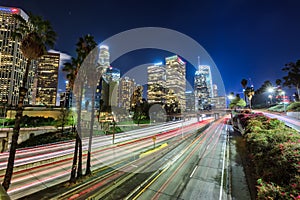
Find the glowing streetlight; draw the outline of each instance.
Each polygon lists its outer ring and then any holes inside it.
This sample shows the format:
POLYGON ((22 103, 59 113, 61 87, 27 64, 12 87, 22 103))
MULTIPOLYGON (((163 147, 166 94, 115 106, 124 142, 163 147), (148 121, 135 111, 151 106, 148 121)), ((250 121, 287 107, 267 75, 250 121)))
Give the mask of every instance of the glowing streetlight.
POLYGON ((274 92, 274 88, 273 87, 269 87, 271 88, 268 88, 268 92, 273 93, 274 92))
POLYGON ((272 97, 274 97, 270 94, 268 97, 270 100, 270 104, 272 104, 272 97))
POLYGON ((229 100, 233 100, 234 99, 234 95, 231 94, 227 96, 229 100))

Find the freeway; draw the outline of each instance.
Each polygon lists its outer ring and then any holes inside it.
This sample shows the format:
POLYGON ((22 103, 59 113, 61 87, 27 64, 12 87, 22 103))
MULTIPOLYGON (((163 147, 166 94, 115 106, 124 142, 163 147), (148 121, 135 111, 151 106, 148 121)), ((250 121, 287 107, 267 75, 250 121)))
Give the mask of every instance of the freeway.
MULTIPOLYGON (((54 144, 40 146, 33 148, 25 148, 17 151, 16 162, 16 169, 14 173, 11 186, 8 192, 12 199, 16 199, 36 192, 54 185, 68 180, 69 178, 74 148, 74 141, 67 141, 54 144)), ((123 160, 133 155, 137 155, 146 150, 152 148, 153 143, 152 140, 153 134, 157 137, 156 142, 158 146, 165 141, 172 139, 175 135, 180 135, 184 138, 184 134, 197 126, 196 118, 192 120, 162 124, 156 126, 123 133, 116 134, 115 144, 112 144, 112 140, 111 136, 103 136, 93 138, 92 153, 92 170, 95 170, 104 166, 112 166, 118 160, 123 160)), ((7 152, 0 155, 0 165, 3 175, 5 169, 8 155, 7 152)), ((83 138, 83 160, 85 162, 88 145, 88 138, 83 138)), ((83 167, 85 167, 85 163, 83 163, 83 167)), ((4 178, 2 174, 0 178, 4 178)))
POLYGON ((225 152, 226 148, 227 126, 224 119, 220 119, 202 134, 195 139, 192 143, 185 148, 177 159, 177 161, 170 164, 154 178, 141 190, 132 197, 129 198, 142 200, 155 199, 227 199, 227 193, 224 189, 225 185, 223 181, 224 179, 224 172, 226 165, 227 167, 225 152))
MULTIPOLYGON (((284 122, 286 125, 287 126, 296 130, 300 133, 300 120, 299 120, 295 118, 280 114, 276 114, 264 111, 265 112, 262 112, 265 115, 272 118, 276 118, 284 122)), ((261 111, 254 111, 256 112, 260 112, 261 111)))
POLYGON ((204 121, 182 129, 184 130, 171 131, 170 134, 173 132, 175 135, 164 141, 163 145, 157 148, 147 151, 147 154, 144 153, 140 154, 139 159, 136 159, 131 162, 126 163, 119 168, 116 168, 108 174, 97 176, 99 177, 82 185, 70 192, 70 194, 67 193, 51 199, 123 199, 133 190, 137 187, 149 177, 151 177, 163 168, 164 168, 166 162, 175 162, 175 158, 180 154, 182 148, 188 146, 197 135, 201 134, 201 131, 197 131, 200 127, 205 128, 208 124, 204 121))

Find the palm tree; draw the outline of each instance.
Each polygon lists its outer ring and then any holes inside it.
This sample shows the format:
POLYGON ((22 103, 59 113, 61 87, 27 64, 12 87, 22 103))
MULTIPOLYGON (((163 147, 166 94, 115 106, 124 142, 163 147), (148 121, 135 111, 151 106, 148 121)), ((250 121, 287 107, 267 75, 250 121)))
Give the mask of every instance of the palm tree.
POLYGON ((76 76, 78 72, 79 68, 81 64, 78 59, 72 57, 71 60, 71 62, 68 62, 64 63, 64 68, 62 70, 66 72, 68 72, 68 75, 67 73, 66 77, 69 82, 69 85, 71 89, 72 90, 76 76))
POLYGON ((249 103, 249 108, 252 109, 252 98, 255 92, 253 87, 248 87, 244 90, 246 91, 244 92, 248 99, 249 103))
POLYGON ((275 83, 276 83, 277 86, 281 86, 282 80, 280 79, 276 79, 275 83))
POLYGON ((300 60, 298 60, 294 63, 295 62, 291 62, 285 65, 285 66, 282 70, 285 72, 287 72, 287 75, 283 77, 284 81, 283 86, 286 86, 290 88, 295 86, 298 97, 300 96, 300 60))
POLYGON ((25 61, 27 62, 24 74, 23 76, 22 85, 19 90, 19 97, 18 104, 16 107, 15 126, 14 124, 12 139, 7 167, 4 179, 2 184, 5 190, 7 191, 10 185, 11 179, 12 177, 17 143, 19 135, 20 125, 23 113, 23 102, 26 94, 28 90, 26 87, 29 69, 32 60, 36 60, 46 53, 47 47, 53 47, 56 39, 56 34, 53 29, 49 21, 45 21, 42 17, 29 14, 29 18, 28 21, 24 20, 20 15, 15 15, 16 24, 19 20, 19 27, 15 31, 13 35, 17 39, 21 40, 20 48, 23 55, 27 60, 25 61))
POLYGON ((94 125, 95 111, 95 94, 98 81, 100 79, 101 73, 101 69, 97 69, 96 74, 95 72, 95 68, 93 64, 94 63, 89 63, 88 66, 87 72, 89 73, 88 78, 89 76, 88 85, 90 86, 92 94, 91 109, 91 120, 89 136, 88 150, 86 166, 86 170, 85 175, 90 175, 91 173, 91 149, 93 133, 94 129, 93 130, 94 125))
MULTIPOLYGON (((85 35, 84 37, 80 37, 76 45, 77 58, 72 58, 70 63, 66 63, 63 70, 69 72, 67 75, 67 79, 69 80, 70 86, 72 91, 76 90, 77 98, 77 124, 76 137, 75 148, 72 167, 71 174, 70 182, 75 182, 76 178, 76 171, 77 169, 77 178, 82 178, 82 149, 81 126, 80 124, 81 120, 81 106, 83 94, 83 87, 86 80, 86 74, 82 73, 84 71, 80 71, 80 67, 83 63, 86 58, 89 54, 98 44, 94 41, 94 37, 90 35, 85 35), (76 80, 77 82, 76 88, 73 88, 75 83, 76 80), (78 74, 83 77, 77 77, 78 74), (77 161, 78 158, 78 163, 77 161)), ((89 166, 86 172, 90 171, 90 152, 87 159, 87 166, 89 166)), ((91 138, 89 141, 89 147, 91 144, 91 138)), ((92 137, 91 133, 89 137, 92 137)), ((95 102, 92 102, 92 106, 93 104, 95 102)))
POLYGON ((243 88, 244 95, 244 99, 246 102, 246 96, 245 91, 248 81, 246 79, 242 79, 241 84, 243 88))
MULTIPOLYGON (((78 55, 78 58, 82 64, 92 50, 96 48, 97 44, 94 39, 94 37, 88 34, 83 37, 80 37, 79 40, 76 45, 77 46, 76 51, 78 55)), ((82 175, 82 141, 81 137, 80 137, 79 144, 79 158, 78 165, 77 178, 80 178, 82 175)), ((80 91, 79 100, 78 105, 79 105, 78 109, 78 113, 82 112, 81 111, 81 107, 83 88, 80 91)), ((90 166, 90 155, 89 153, 87 159, 88 161, 87 166, 91 167, 90 166)), ((80 125, 80 117, 78 114, 78 125, 80 125)), ((78 130, 78 131, 80 135, 78 135, 81 136, 81 130, 78 130)), ((89 141, 91 142, 91 138, 89 141)), ((89 169, 86 170, 90 170, 90 167, 89 169)), ((94 61, 91 62, 94 63, 94 61)), ((92 137, 91 134, 90 137, 92 137)))
MULTIPOLYGON (((80 61, 79 63, 78 59, 72 57, 71 60, 71 62, 68 62, 64 63, 64 66, 63 71, 69 72, 66 76, 66 77, 69 82, 70 92, 72 93, 75 80, 80 66, 80 61)), ((76 174, 77 164, 78 150, 79 138, 78 133, 76 130, 75 144, 75 148, 73 157, 73 161, 71 171, 70 182, 73 183, 76 181, 76 174)), ((75 131, 74 128, 75 127, 72 127, 72 131, 75 131)))

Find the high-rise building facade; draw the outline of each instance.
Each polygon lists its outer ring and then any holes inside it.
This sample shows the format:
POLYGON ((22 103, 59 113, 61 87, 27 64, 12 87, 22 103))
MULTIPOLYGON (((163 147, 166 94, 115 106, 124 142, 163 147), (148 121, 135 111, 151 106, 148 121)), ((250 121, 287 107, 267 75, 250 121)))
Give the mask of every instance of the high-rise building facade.
POLYGON ((73 97, 69 81, 64 82, 66 83, 66 85, 65 92, 61 93, 60 96, 60 107, 68 108, 72 107, 72 97, 73 97))
POLYGON ((148 103, 153 104, 157 103, 158 104, 164 104, 166 99, 166 69, 164 65, 161 64, 163 63, 157 63, 147 68, 148 77, 148 81, 147 96, 148 103))
POLYGON ((135 87, 133 94, 132 93, 130 101, 131 103, 131 108, 133 108, 140 104, 141 102, 142 104, 143 96, 143 89, 144 89, 142 85, 138 84, 135 87))
POLYGON ((131 101, 130 101, 132 96, 134 92, 136 83, 135 83, 134 79, 130 79, 130 78, 126 76, 126 77, 121 78, 119 82, 119 91, 118 95, 119 95, 118 99, 119 103, 119 107, 124 108, 127 110, 129 110, 131 106, 131 101))
MULTIPOLYGON (((26 66, 26 58, 22 54, 20 48, 20 39, 17 38, 13 39, 12 34, 20 24, 20 21, 13 16, 16 15, 20 15, 23 19, 28 20, 28 15, 22 10, 18 8, 0 7, 0 25, 1 29, 0 34, 0 103, 4 104, 15 105, 17 104, 19 97, 19 89, 22 84, 22 81, 26 66)), ((34 71, 34 67, 33 63, 30 69, 26 88, 27 87, 29 90, 26 97, 25 96, 24 104, 29 104, 31 101, 31 97, 33 81, 34 71)))
POLYGON ((185 95, 186 99, 186 112, 194 112, 195 110, 195 95, 193 91, 186 91, 185 95))
POLYGON ((194 88, 195 94, 195 109, 198 110, 205 110, 210 109, 211 105, 211 99, 213 96, 212 78, 211 75, 210 66, 204 65, 199 65, 199 67, 197 71, 196 70, 194 80, 194 84, 195 90, 194 88))
POLYGON ((55 106, 56 104, 57 93, 58 79, 58 73, 60 58, 60 54, 56 53, 47 53, 40 58, 38 62, 38 66, 37 66, 35 82, 36 82, 36 87, 34 87, 33 92, 33 104, 36 105, 40 105, 55 106))
MULTIPOLYGON (((105 73, 107 68, 111 67, 110 66, 110 58, 109 47, 105 45, 101 45, 99 48, 99 54, 98 61, 99 67, 104 68, 101 70, 105 73)), ((99 110, 100 108, 100 103, 102 98, 102 94, 103 78, 101 77, 98 81, 96 89, 95 100, 95 108, 99 110)))
POLYGON ((105 45, 102 45, 99 47, 100 49, 98 63, 101 65, 99 66, 109 67, 110 65, 110 58, 109 47, 105 45))
POLYGON ((213 92, 212 97, 217 97, 218 95, 218 86, 215 84, 213 84, 212 87, 213 89, 212 90, 213 92))
POLYGON ((112 106, 117 107, 118 105, 118 90, 120 75, 120 70, 116 68, 110 67, 108 68, 107 68, 105 72, 102 76, 101 96, 102 103, 103 104, 99 106, 101 107, 105 110, 103 111, 111 112, 111 108, 112 106))
POLYGON ((181 112, 186 110, 186 100, 185 96, 186 86, 186 63, 182 61, 180 57, 176 55, 174 56, 168 57, 164 60, 166 60, 166 87, 168 91, 166 97, 166 104, 172 104, 174 100, 174 95, 177 103, 178 101, 178 105, 181 112))

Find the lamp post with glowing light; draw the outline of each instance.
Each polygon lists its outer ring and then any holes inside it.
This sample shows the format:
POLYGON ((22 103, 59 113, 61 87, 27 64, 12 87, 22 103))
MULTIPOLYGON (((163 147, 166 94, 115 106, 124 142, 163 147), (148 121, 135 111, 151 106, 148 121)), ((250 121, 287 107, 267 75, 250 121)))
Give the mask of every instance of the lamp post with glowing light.
POLYGON ((286 113, 286 108, 285 95, 285 91, 282 91, 282 100, 284 107, 284 113, 286 113))
MULTIPOLYGON (((232 93, 227 96, 230 101, 230 102, 235 98, 233 93, 232 93)), ((231 118, 233 117, 233 112, 230 108, 231 112, 230 110, 231 118)), ((229 104, 230 104, 230 103, 229 102, 229 104)))
POLYGON ((272 95, 274 91, 274 89, 275 88, 272 87, 268 88, 268 92, 271 93, 268 97, 269 99, 270 97, 270 104, 272 105, 273 104, 272 99, 273 96, 272 95))

